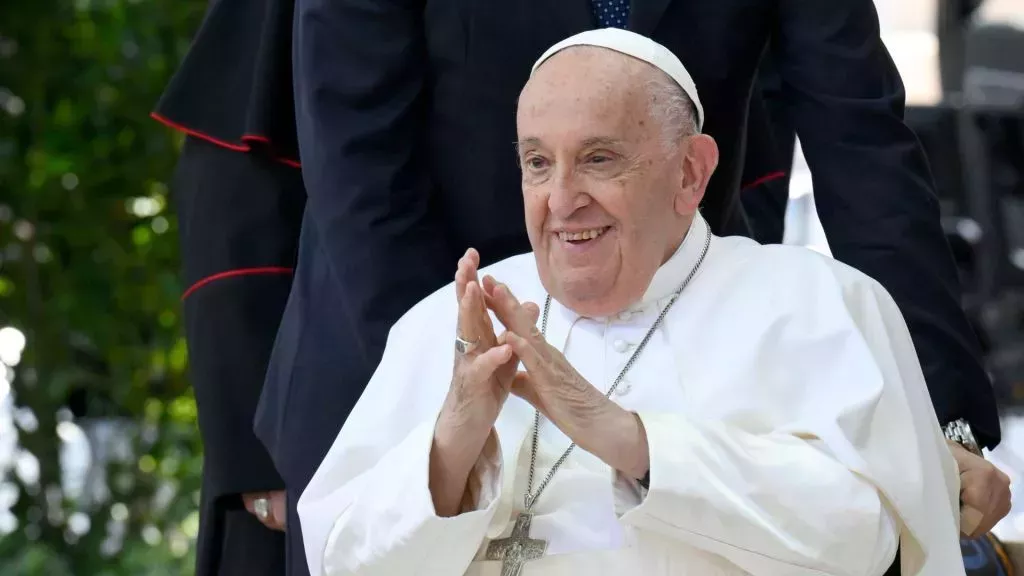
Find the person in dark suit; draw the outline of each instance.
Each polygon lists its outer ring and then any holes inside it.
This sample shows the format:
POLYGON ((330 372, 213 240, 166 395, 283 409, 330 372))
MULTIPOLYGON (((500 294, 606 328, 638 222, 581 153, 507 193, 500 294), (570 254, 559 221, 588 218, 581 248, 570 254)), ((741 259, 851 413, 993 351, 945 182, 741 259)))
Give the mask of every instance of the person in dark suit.
MULTIPOLYGON (((992 390, 978 357, 977 344, 959 304, 955 269, 941 229, 926 162, 912 133, 901 120, 904 90, 881 41, 872 0, 633 0, 585 0, 492 2, 385 0, 298 0, 296 9, 294 62, 297 124, 308 198, 295 281, 271 359, 255 426, 287 484, 290 504, 297 501, 379 361, 390 326, 414 303, 449 280, 457 258, 470 245, 480 251, 483 266, 527 250, 515 149, 514 103, 535 59, 552 43, 596 26, 626 26, 665 45, 683 59, 707 101, 706 131, 720 144, 720 162, 702 210, 717 234, 751 234, 740 201, 746 114, 753 78, 770 39, 784 87, 786 112, 805 145, 817 186, 830 192, 818 204, 835 256, 881 281, 902 307, 918 348, 941 422, 969 423, 980 444, 994 447, 1000 436, 992 390)), ((294 507, 289 505, 289 571, 296 575, 306 571, 294 507)))
MULTIPOLYGON (((790 176, 795 150, 795 136, 779 112, 770 108, 778 102, 769 98, 770 94, 765 91, 761 79, 768 73, 761 69, 758 75, 759 80, 751 95, 747 123, 742 182, 740 193, 742 212, 746 217, 751 237, 763 244, 779 244, 783 242, 785 230, 785 219, 788 205, 790 176)), ((761 67, 766 68, 763 60, 761 67)))
POLYGON ((182 296, 191 377, 197 401, 204 452, 196 568, 197 576, 278 576, 285 571, 284 485, 265 448, 252 432, 252 420, 264 379, 266 365, 291 285, 305 196, 298 160, 291 86, 291 0, 216 0, 211 3, 191 47, 152 114, 153 118, 187 135, 170 185, 178 220, 185 291, 182 296))
MULTIPOLYGON (((748 129, 748 144, 745 157, 745 182, 752 182, 742 189, 742 202, 755 239, 764 242, 782 243, 785 209, 788 198, 789 169, 795 150, 796 132, 786 115, 782 82, 770 52, 762 61, 758 71, 756 86, 752 93, 748 129), (766 163, 787 167, 770 173, 765 169, 766 163), (756 181, 756 174, 771 174, 772 178, 756 181)), ((939 0, 937 7, 937 35, 939 50, 939 68, 944 100, 959 92, 962 86, 965 30, 972 16, 985 0, 939 0)))

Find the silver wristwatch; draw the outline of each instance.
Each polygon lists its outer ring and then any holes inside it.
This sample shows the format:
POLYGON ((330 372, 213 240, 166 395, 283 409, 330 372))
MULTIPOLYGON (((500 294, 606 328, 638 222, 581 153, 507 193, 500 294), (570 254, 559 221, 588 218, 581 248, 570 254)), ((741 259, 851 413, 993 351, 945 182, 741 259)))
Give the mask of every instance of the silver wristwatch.
POLYGON ((958 419, 949 423, 943 427, 944 436, 949 440, 957 443, 967 450, 979 456, 983 456, 982 451, 968 423, 963 419, 958 419))

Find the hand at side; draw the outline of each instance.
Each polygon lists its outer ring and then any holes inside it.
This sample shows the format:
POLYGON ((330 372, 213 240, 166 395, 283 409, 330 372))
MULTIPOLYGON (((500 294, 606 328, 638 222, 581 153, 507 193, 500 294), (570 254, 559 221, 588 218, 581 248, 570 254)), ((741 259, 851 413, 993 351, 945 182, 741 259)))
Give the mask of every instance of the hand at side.
POLYGON ((262 523, 272 530, 285 531, 286 525, 286 492, 282 490, 277 491, 248 493, 242 494, 242 501, 247 511, 255 516, 262 523), (264 518, 256 511, 256 501, 261 498, 266 498, 269 502, 269 514, 264 518))
POLYGON ((962 508, 961 513, 961 531, 968 537, 975 538, 987 533, 1004 517, 1009 513, 1011 506, 1010 480, 1008 476, 987 460, 972 453, 953 441, 947 441, 949 448, 957 463, 960 475, 962 508))

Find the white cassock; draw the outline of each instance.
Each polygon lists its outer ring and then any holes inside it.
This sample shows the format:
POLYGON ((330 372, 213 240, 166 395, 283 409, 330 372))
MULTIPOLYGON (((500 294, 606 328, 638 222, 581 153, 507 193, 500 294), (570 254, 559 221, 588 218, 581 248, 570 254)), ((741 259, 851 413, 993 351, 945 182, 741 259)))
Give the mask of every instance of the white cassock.
MULTIPOLYGON (((547 556, 525 563, 524 575, 882 575, 891 564, 899 547, 903 574, 964 574, 958 541, 958 473, 940 431, 907 328, 894 302, 880 285, 851 268, 802 248, 758 245, 746 239, 713 237, 704 263, 627 375, 614 400, 643 419, 650 447, 650 490, 644 491, 580 448, 561 466, 535 506, 530 537, 548 540, 547 556)), ((508 536, 524 501, 534 409, 519 398, 510 397, 472 477, 466 511, 451 519, 436 516, 427 484, 433 428, 452 376, 457 307, 451 284, 420 302, 392 328, 381 364, 297 505, 312 575, 499 575, 500 562, 482 560, 489 539, 508 536)), ((642 301, 613 318, 583 318, 553 301, 547 336, 592 385, 606 391, 667 301, 690 271, 703 248, 707 224, 698 216, 679 251, 659 269, 642 301)), ((508 259, 482 271, 507 284, 520 301, 545 302, 532 253, 508 259)), ((571 441, 546 421, 541 428, 534 489, 571 441)))

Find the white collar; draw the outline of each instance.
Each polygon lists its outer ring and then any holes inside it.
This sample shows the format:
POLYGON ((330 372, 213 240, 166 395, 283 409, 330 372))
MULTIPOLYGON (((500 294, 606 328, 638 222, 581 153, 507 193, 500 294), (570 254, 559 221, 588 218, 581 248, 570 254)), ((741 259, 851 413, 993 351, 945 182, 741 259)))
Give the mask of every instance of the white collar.
POLYGON ((682 242, 673 254, 655 273, 644 295, 639 302, 627 307, 627 310, 635 311, 659 302, 675 293, 686 279, 696 265, 704 249, 705 240, 708 232, 708 225, 698 211, 694 216, 691 224, 682 242))
MULTIPOLYGON (((709 227, 706 221, 698 212, 694 216, 690 227, 680 245, 669 259, 657 270, 642 299, 616 315, 607 320, 628 321, 649 308, 660 310, 664 306, 694 268, 703 252, 706 236, 709 232, 709 227)), ((547 339, 552 345, 564 350, 572 325, 581 318, 578 314, 557 301, 553 299, 550 312, 547 339)), ((543 308, 543 300, 537 303, 543 308)))

